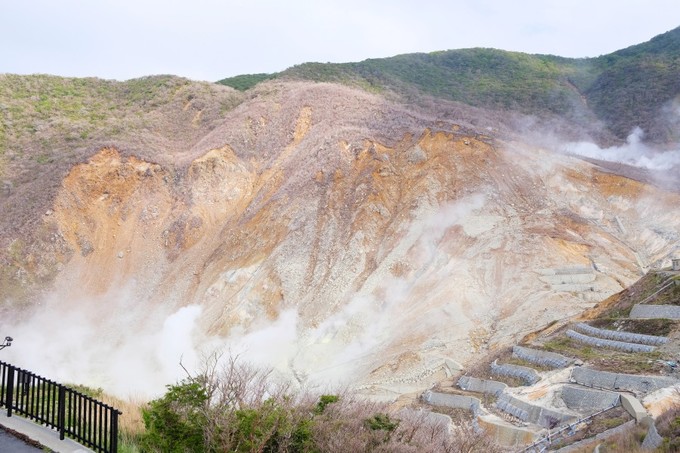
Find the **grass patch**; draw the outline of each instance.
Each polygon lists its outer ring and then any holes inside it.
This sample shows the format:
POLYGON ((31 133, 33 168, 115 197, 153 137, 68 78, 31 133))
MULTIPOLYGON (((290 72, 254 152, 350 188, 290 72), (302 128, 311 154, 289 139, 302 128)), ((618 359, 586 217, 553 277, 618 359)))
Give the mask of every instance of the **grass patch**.
POLYGON ((657 295, 651 300, 647 303, 651 304, 668 305, 680 305, 680 285, 674 284, 657 295))
POLYGON ((564 335, 560 335, 544 343, 542 348, 546 350, 546 351, 559 353, 566 356, 578 358, 584 360, 588 360, 597 357, 597 352, 591 347, 578 343, 564 335))
POLYGON ((628 319, 633 306, 632 303, 630 306, 623 308, 617 308, 611 309, 606 312, 606 316, 613 319, 617 320, 622 319, 628 319))
POLYGON ((664 371, 664 365, 658 361, 664 360, 663 352, 655 351, 648 353, 628 353, 601 348, 596 348, 582 344, 563 335, 545 342, 543 348, 548 351, 555 352, 568 356, 578 358, 589 364, 592 368, 603 371, 610 371, 629 374, 642 374, 659 373, 664 371))
POLYGON ((527 383, 521 379, 509 376, 499 375, 489 373, 488 379, 491 379, 500 382, 504 383, 510 387, 526 387, 527 383))
POLYGON ((46 154, 41 154, 36 157, 36 161, 37 163, 42 165, 47 164, 52 162, 52 157, 46 154))
POLYGON ((679 322, 669 319, 631 319, 609 318, 600 318, 588 322, 591 326, 603 329, 622 331, 639 334, 662 336, 668 336, 677 326, 679 322))
POLYGON ((93 388, 85 385, 68 383, 64 385, 82 394, 90 397, 94 399, 101 400, 104 395, 104 392, 102 388, 93 388))
POLYGON ((545 365, 536 364, 523 359, 510 356, 504 363, 526 367, 531 368, 539 372, 545 372, 555 369, 545 365))
MULTIPOLYGON (((661 286, 668 278, 665 273, 649 272, 639 280, 628 288, 617 295, 618 299, 616 303, 607 309, 598 314, 598 318, 609 318, 613 319, 622 318, 628 318, 633 305, 639 304, 659 290, 661 286)), ((680 295, 680 290, 676 285, 665 290, 653 299, 644 303, 661 303, 665 304, 672 303, 673 299, 677 305, 680 295)))

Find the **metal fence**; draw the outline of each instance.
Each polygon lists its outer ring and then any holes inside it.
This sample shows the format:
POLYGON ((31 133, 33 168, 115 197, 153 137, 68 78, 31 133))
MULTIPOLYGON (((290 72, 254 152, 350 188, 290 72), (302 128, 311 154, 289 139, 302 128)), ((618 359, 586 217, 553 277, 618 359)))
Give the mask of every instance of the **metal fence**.
POLYGON ((9 418, 14 412, 36 422, 57 430, 62 441, 67 436, 97 452, 108 453, 116 453, 118 445, 118 417, 122 412, 75 390, 4 362, 0 361, 0 406, 6 409, 9 418))

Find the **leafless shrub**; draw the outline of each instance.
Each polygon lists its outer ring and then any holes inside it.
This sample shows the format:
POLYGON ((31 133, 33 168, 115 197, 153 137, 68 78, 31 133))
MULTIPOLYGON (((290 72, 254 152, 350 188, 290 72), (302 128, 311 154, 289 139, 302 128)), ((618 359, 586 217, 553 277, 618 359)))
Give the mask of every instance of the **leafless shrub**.
MULTIPOLYGON (((680 452, 680 404, 677 403, 659 416, 656 421, 657 431, 665 440, 661 448, 665 452, 680 452)), ((676 397, 680 397, 680 390, 675 388, 676 397)))
MULTIPOLYGON (((252 366, 237 356, 223 357, 217 353, 206 358, 203 368, 197 373, 191 374, 185 382, 198 385, 205 393, 205 399, 200 405, 198 417, 201 421, 205 451, 271 451, 290 452, 294 451, 347 452, 492 452, 500 451, 488 436, 467 417, 452 414, 453 424, 444 416, 436 417, 427 411, 410 408, 395 412, 385 403, 365 400, 347 391, 334 395, 316 395, 303 391, 296 391, 288 384, 277 381, 270 370, 265 370, 252 366)), ((194 409, 175 406, 174 411, 182 417, 192 417, 194 409)))

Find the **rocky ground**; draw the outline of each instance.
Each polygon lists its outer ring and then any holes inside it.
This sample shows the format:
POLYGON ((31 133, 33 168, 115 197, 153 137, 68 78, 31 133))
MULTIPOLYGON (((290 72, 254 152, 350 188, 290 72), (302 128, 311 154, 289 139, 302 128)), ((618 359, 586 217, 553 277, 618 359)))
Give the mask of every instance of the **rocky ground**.
POLYGON ((647 270, 665 265, 679 238, 678 193, 646 181, 628 178, 599 165, 555 152, 560 147, 525 139, 495 115, 448 103, 429 111, 389 102, 378 96, 334 84, 266 83, 225 111, 210 110, 210 123, 202 123, 197 94, 186 103, 168 104, 168 112, 180 109, 168 124, 195 131, 168 146, 147 141, 129 149, 121 142, 89 147, 66 171, 41 187, 33 180, 12 179, 12 189, 3 195, 3 213, 19 212, 22 202, 39 187, 46 188, 39 208, 25 222, 3 215, 2 330, 33 341, 11 350, 20 364, 61 379, 80 379, 115 392, 153 393, 178 376, 178 359, 199 360, 197 351, 217 347, 238 351, 305 385, 354 385, 367 395, 389 399, 425 388, 475 361, 489 350, 514 343, 541 325, 573 316, 637 280, 647 270), (146 379, 129 381, 119 365, 137 370, 146 379), (26 225, 26 233, 17 233, 17 225, 26 225))

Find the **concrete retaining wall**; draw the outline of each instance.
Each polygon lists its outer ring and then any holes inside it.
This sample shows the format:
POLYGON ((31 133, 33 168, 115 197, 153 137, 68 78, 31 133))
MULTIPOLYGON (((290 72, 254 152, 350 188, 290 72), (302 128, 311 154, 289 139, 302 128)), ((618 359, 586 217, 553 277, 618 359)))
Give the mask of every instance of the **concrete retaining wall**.
POLYGON ((436 392, 428 390, 422 396, 423 401, 431 405, 462 409, 467 409, 476 415, 480 412, 481 402, 478 398, 462 395, 449 394, 436 392))
POLYGON ((650 318, 680 319, 680 306, 670 305, 647 305, 637 304, 632 307, 629 317, 633 319, 650 318))
POLYGON ((645 419, 649 417, 649 415, 638 399, 631 395, 627 394, 620 394, 621 404, 624 409, 635 419, 637 423, 641 423, 645 419))
POLYGON ((630 420, 630 421, 611 429, 605 431, 591 438, 585 439, 555 451, 558 453, 572 453, 582 451, 587 447, 594 447, 598 443, 612 436, 627 432, 635 427, 635 420, 630 420))
POLYGON ((587 274, 563 274, 548 276, 543 276, 539 277, 540 280, 551 285, 570 284, 581 284, 590 283, 595 280, 595 275, 591 273, 587 274))
POLYGON ((491 373, 496 375, 514 377, 523 380, 528 385, 532 385, 539 381, 540 377, 534 369, 527 367, 517 365, 505 364, 499 365, 495 360, 491 365, 491 373))
POLYGON ((532 349, 515 345, 517 346, 513 346, 513 356, 527 361, 533 363, 554 368, 563 368, 569 365, 574 360, 559 354, 551 352, 532 349))
POLYGON ((495 420, 490 417, 481 416, 477 419, 479 425, 486 433, 492 437, 494 441, 500 445, 507 447, 515 447, 522 446, 532 443, 536 436, 536 433, 528 429, 514 426, 500 420, 495 420))
POLYGON ((591 284, 557 284, 555 285, 551 285, 551 289, 554 291, 563 292, 579 292, 594 291, 594 286, 591 284))
POLYGON ((641 375, 636 375, 622 374, 603 371, 598 371, 583 367, 577 367, 572 371, 571 379, 578 384, 590 387, 620 391, 629 391, 641 394, 647 394, 662 388, 668 387, 677 384, 678 380, 668 377, 661 377, 641 375))
POLYGON ((667 337, 639 334, 627 332, 596 328, 584 323, 577 323, 574 327, 576 330, 584 334, 611 340, 642 344, 655 346, 665 344, 669 341, 667 337))
POLYGON ((593 346, 618 350, 626 352, 653 352, 656 348, 652 346, 641 344, 610 340, 584 335, 575 331, 570 329, 565 333, 568 337, 582 343, 593 346))
POLYGON ((658 448, 662 445, 663 441, 663 437, 659 435, 659 434, 653 422, 649 427, 648 431, 644 439, 642 444, 642 448, 648 450, 654 450, 658 448))
POLYGON ((506 394, 501 394, 495 405, 498 409, 511 415, 523 421, 528 421, 529 417, 529 412, 521 407, 517 405, 513 404, 515 399, 506 394))
POLYGON ((492 394, 497 396, 503 392, 508 386, 504 383, 492 380, 481 379, 469 376, 462 376, 457 383, 458 387, 464 390, 472 392, 488 394, 492 394))
POLYGON ((552 268, 545 268, 537 269, 534 271, 543 276, 559 275, 582 274, 588 274, 594 272, 593 268, 589 266, 564 266, 566 267, 552 268))
POLYGON ((497 408, 523 421, 536 424, 545 428, 549 428, 576 420, 576 417, 540 406, 531 404, 518 399, 507 394, 501 394, 495 404, 497 408))
POLYGON ((398 414, 403 416, 412 417, 431 425, 444 427, 450 434, 453 432, 453 422, 450 416, 439 413, 421 409, 416 410, 409 408, 403 408, 399 410, 398 414))
POLYGON ((592 267, 586 266, 568 266, 554 269, 555 273, 559 275, 580 274, 584 274, 593 273, 592 267))
POLYGON ((570 409, 581 413, 588 414, 620 404, 620 398, 618 393, 611 392, 592 389, 584 387, 569 385, 564 385, 561 390, 561 397, 565 404, 570 409))

